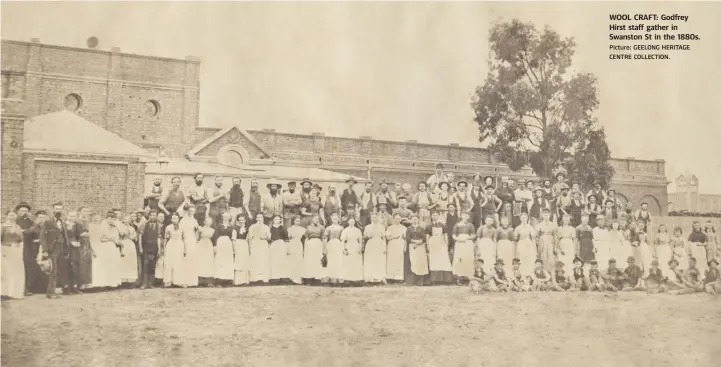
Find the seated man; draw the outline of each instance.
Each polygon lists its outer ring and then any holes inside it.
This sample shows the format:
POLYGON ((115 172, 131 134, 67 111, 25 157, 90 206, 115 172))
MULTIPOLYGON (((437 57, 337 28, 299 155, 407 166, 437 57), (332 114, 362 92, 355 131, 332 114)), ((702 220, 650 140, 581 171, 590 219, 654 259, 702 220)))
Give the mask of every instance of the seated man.
POLYGON ((618 268, 616 266, 616 259, 609 259, 609 266, 605 273, 602 277, 606 286, 606 290, 614 292, 618 291, 623 289, 623 282, 627 280, 626 274, 618 268))
POLYGON ((645 291, 646 289, 644 285, 643 274, 643 270, 639 266, 635 264, 635 259, 633 256, 629 256, 627 260, 628 265, 624 272, 626 276, 623 282, 623 291, 645 291))

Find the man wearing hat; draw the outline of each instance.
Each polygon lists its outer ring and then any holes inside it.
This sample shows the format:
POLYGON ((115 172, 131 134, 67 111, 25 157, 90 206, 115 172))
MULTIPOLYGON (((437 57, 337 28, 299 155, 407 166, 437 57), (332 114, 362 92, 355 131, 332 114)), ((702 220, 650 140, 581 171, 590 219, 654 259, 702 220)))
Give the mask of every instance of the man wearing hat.
POLYGON ((259 191, 258 186, 258 180, 252 179, 250 183, 250 190, 247 201, 246 206, 246 212, 248 213, 251 220, 251 223, 255 223, 257 216, 257 214, 261 213, 263 197, 259 191))
POLYGON ((615 205, 613 200, 607 199, 604 203, 603 210, 601 214, 607 219, 605 220, 614 220, 618 219, 618 215, 616 206, 615 205))
POLYGON ((152 209, 158 210, 158 203, 161 198, 163 194, 162 179, 159 175, 153 178, 153 185, 151 188, 150 193, 145 196, 144 206, 148 206, 152 209))
POLYGON ((357 182, 354 177, 350 177, 345 181, 348 186, 342 193, 340 200, 342 208, 345 210, 351 205, 355 209, 358 204, 359 200, 358 201, 358 196, 354 189, 354 185, 358 183, 357 182))
MULTIPOLYGON (((40 239, 40 250, 42 254, 42 260, 49 259, 51 266, 48 276, 47 295, 48 298, 58 298, 55 292, 58 266, 60 261, 69 262, 69 258, 65 256, 69 254, 71 245, 66 224, 62 217, 63 211, 63 204, 59 202, 52 205, 54 216, 41 224, 40 239)), ((69 270, 71 264, 64 264, 69 270)))
POLYGON ((518 187, 514 191, 514 211, 513 209, 514 217, 512 224, 514 228, 520 225, 520 215, 524 213, 528 214, 529 212, 530 205, 533 200, 533 192, 527 187, 526 180, 521 178, 522 179, 518 179, 518 187))
POLYGON ((632 255, 627 258, 627 266, 624 272, 626 276, 625 277, 623 283, 623 291, 646 291, 643 278, 644 272, 639 266, 635 264, 635 259, 632 255))
POLYGON ((262 196, 261 203, 261 212, 263 215, 265 224, 269 227, 272 223, 273 217, 277 215, 278 216, 283 217, 283 199, 280 191, 282 186, 279 181, 272 178, 266 186, 270 192, 262 196))
POLYGON ((606 290, 615 292, 623 288, 623 283, 627 278, 625 273, 620 269, 616 267, 616 259, 609 259, 608 263, 608 267, 602 277, 606 286, 606 290))
POLYGON ((340 196, 337 194, 336 185, 332 183, 328 185, 328 192, 325 196, 321 197, 321 201, 325 218, 324 219, 324 225, 327 226, 331 224, 331 217, 333 214, 337 214, 339 218, 342 217, 342 209, 340 196))
POLYGON ((16 224, 23 230, 23 259, 25 267, 25 292, 26 296, 32 295, 29 288, 31 284, 35 284, 35 275, 38 274, 34 271, 33 266, 37 266, 36 260, 38 252, 38 248, 33 241, 33 237, 35 224, 33 220, 30 216, 31 207, 27 202, 22 202, 15 207, 15 209, 17 216, 16 224))
POLYGON ((497 259, 494 267, 490 274, 492 281, 490 289, 495 292, 495 291, 499 291, 504 292, 509 290, 510 286, 510 282, 506 275, 504 268, 504 261, 501 259, 497 259))
POLYGON ((356 210, 356 205, 349 204, 345 209, 342 217, 341 218, 341 226, 347 227, 349 221, 352 217, 355 221, 355 227, 362 229, 360 221, 360 214, 356 210))
POLYGON ((364 186, 364 190, 359 197, 359 201, 360 227, 365 228, 371 221, 371 214, 374 210, 376 204, 375 201, 375 196, 372 192, 372 182, 366 182, 364 186))
POLYGON ((596 198, 596 202, 598 203, 602 203, 605 201, 606 195, 602 188, 601 182, 599 180, 595 180, 593 184, 594 188, 590 190, 586 196, 587 200, 590 196, 595 196, 596 198))
POLYGON ((565 187, 569 187, 568 186, 565 181, 565 173, 563 172, 558 172, 555 177, 557 181, 553 184, 552 188, 552 192, 554 197, 558 197, 561 193, 561 191, 565 185, 565 187))
POLYGON ((406 227, 410 226, 411 222, 411 217, 413 213, 408 207, 408 198, 404 196, 400 196, 398 199, 398 208, 393 210, 393 215, 398 214, 401 216, 401 224, 405 225, 406 227))
POLYGON ((303 202, 300 192, 296 190, 296 181, 289 181, 287 184, 288 189, 284 191, 282 195, 283 207, 284 228, 288 229, 292 226, 292 222, 296 216, 300 215, 300 208, 303 202))
POLYGON ((443 182, 450 182, 450 178, 448 176, 444 171, 444 167, 442 163, 437 163, 435 169, 435 173, 428 178, 426 182, 428 186, 430 192, 437 194, 440 190, 437 191, 438 187, 438 183, 443 182))
POLYGON ((708 268, 705 273, 704 282, 704 287, 706 292, 710 294, 721 292, 721 273, 718 268, 719 264, 718 260, 714 258, 708 261, 708 268))
POLYGON ((395 193, 389 189, 389 183, 386 179, 382 179, 381 181, 379 190, 375 193, 375 201, 377 204, 382 203, 386 204, 386 211, 390 214, 391 208, 397 206, 397 202, 396 200, 395 193))
POLYGON ((299 183, 299 184, 301 188, 300 192, 303 203, 305 203, 310 197, 310 192, 313 188, 314 186, 312 181, 308 178, 303 178, 299 183))
POLYGON ((570 207, 572 202, 572 198, 569 194, 570 188, 567 184, 563 183, 558 183, 556 187, 561 190, 556 199, 556 211, 555 215, 558 220, 558 224, 560 225, 562 216, 570 213, 570 207))
POLYGON ((545 209, 551 210, 548 202, 544 196, 544 189, 538 185, 534 190, 534 196, 533 200, 531 204, 530 211, 531 225, 535 225, 536 223, 540 222, 541 218, 542 211, 545 209))

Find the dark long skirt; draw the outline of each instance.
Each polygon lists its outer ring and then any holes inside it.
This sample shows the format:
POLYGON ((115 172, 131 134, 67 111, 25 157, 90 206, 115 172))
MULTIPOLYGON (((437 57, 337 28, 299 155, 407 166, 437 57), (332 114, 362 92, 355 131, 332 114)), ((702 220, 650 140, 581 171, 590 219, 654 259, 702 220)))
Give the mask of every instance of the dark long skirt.
POLYGON ((595 259, 593 240, 591 236, 583 236, 579 241, 579 255, 583 260, 587 265, 590 261, 595 259))
POLYGON ((59 287, 66 287, 78 285, 77 278, 77 272, 80 261, 80 247, 71 247, 69 250, 69 254, 62 254, 58 256, 56 286, 59 287))
POLYGON ((80 259, 78 269, 77 280, 76 278, 77 284, 81 285, 88 284, 92 284, 92 259, 93 259, 91 247, 88 239, 82 239, 80 249, 80 259))
POLYGON ((433 284, 453 284, 454 280, 454 279, 453 275, 451 271, 430 271, 430 282, 433 284))
POLYGON ((411 264, 410 260, 409 251, 406 251, 404 255, 404 283, 407 285, 414 285, 418 286, 429 285, 431 284, 431 280, 430 273, 422 276, 417 275, 411 271, 411 264))

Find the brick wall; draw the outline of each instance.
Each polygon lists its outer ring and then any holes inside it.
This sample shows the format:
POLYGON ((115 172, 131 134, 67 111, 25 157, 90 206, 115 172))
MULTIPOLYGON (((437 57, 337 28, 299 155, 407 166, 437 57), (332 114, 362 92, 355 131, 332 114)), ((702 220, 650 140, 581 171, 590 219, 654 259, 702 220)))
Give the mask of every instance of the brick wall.
POLYGON ((21 200, 23 188, 22 175, 22 157, 23 143, 24 121, 20 118, 11 118, 3 117, 1 129, 2 141, 2 159, 1 186, 2 197, 0 209, 3 215, 7 211, 13 209, 21 200))

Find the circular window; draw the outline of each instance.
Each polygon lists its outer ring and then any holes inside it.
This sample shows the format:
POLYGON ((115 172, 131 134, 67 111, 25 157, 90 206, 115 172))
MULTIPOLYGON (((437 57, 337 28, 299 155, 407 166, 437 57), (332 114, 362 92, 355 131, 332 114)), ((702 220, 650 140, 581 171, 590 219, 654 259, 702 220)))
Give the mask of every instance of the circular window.
POLYGON ((242 167, 244 163, 244 161, 242 155, 238 152, 234 150, 227 150, 223 155, 223 163, 226 165, 236 167, 242 167))
POLYGON ((65 97, 64 105, 66 109, 72 111, 76 111, 81 108, 82 104, 82 99, 78 94, 73 93, 69 94, 65 97))
POLYGON ((160 106, 158 102, 154 100, 147 100, 145 104, 145 112, 147 116, 152 117, 157 116, 160 110, 160 106))

